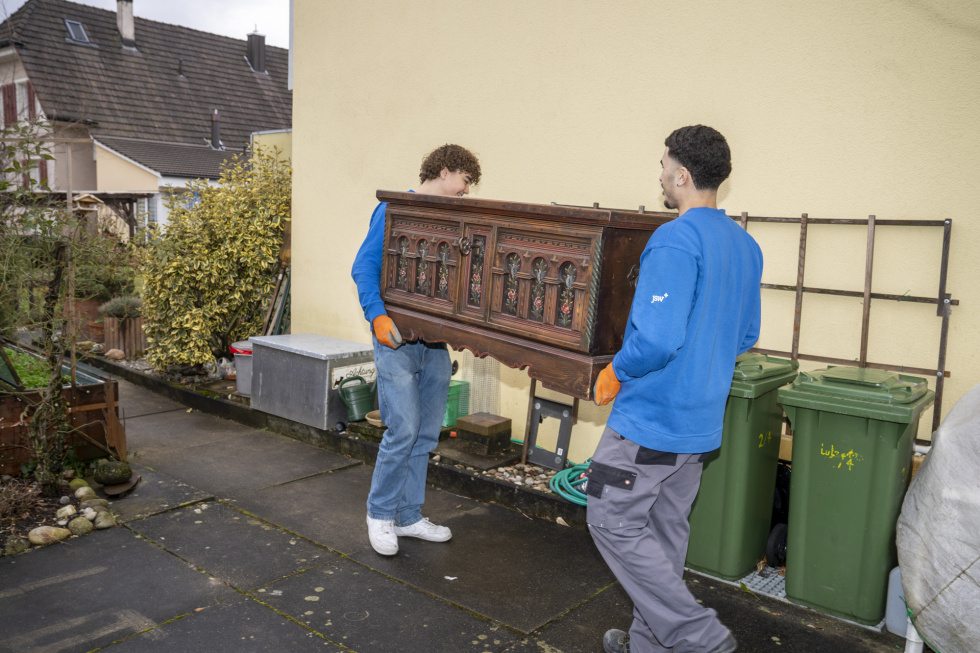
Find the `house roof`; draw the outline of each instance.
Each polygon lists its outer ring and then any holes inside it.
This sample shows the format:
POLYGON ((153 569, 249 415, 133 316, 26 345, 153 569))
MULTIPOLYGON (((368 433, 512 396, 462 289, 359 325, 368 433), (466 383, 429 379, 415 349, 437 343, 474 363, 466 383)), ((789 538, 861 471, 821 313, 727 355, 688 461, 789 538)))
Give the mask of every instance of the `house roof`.
MULTIPOLYGON (((215 150, 206 145, 179 144, 123 138, 96 137, 97 141, 111 150, 166 176, 217 178, 223 163, 235 154, 236 150, 215 150)), ((236 152, 242 152, 241 147, 236 152)))
POLYGON ((0 39, 14 43, 47 119, 62 122, 76 122, 87 126, 91 135, 111 148, 159 172, 179 176, 218 176, 220 162, 248 144, 251 132, 288 128, 291 124, 292 96, 287 88, 288 50, 265 46, 266 73, 254 72, 246 59, 247 41, 135 17, 135 50, 122 47, 115 12, 61 0, 30 0, 0 28, 0 39), (216 152, 205 145, 211 134, 211 113, 216 108, 220 115, 220 138, 227 152, 216 152), (91 44, 71 41, 65 20, 81 22, 91 44))

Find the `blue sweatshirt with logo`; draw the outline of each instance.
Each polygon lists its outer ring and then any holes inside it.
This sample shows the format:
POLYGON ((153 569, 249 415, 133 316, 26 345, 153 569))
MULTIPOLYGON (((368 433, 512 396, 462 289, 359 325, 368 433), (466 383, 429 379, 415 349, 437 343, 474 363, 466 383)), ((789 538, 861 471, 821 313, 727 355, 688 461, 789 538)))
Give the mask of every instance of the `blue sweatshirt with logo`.
POLYGON ((655 450, 679 453, 700 453, 715 450, 721 445, 724 412, 732 381, 736 356, 752 347, 758 339, 761 319, 760 283, 763 264, 762 251, 752 237, 721 210, 698 207, 655 230, 641 255, 640 273, 622 347, 613 360, 613 370, 622 384, 608 421, 608 426, 635 443, 655 450))

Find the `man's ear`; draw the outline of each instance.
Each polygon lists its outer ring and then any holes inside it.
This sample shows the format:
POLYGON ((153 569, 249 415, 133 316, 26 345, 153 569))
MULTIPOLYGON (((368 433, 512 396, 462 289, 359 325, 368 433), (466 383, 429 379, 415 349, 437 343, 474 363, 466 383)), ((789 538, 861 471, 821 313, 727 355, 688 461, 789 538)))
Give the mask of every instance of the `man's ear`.
POLYGON ((676 185, 680 187, 692 181, 692 179, 689 171, 686 167, 682 166, 678 166, 675 175, 676 185))
POLYGON ((441 170, 440 175, 440 179, 446 180, 451 172, 445 167, 441 170))

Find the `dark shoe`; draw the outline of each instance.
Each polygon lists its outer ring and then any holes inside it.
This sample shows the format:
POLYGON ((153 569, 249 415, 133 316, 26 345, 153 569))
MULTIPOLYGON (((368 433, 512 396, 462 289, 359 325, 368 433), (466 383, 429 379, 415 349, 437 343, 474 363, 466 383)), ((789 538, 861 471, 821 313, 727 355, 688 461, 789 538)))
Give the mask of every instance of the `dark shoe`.
POLYGON ((724 641, 716 648, 712 649, 711 653, 734 653, 737 649, 737 642, 733 635, 729 632, 724 641))
POLYGON ((603 649, 604 653, 629 653, 630 649, 629 644, 629 636, 626 632, 616 629, 610 629, 604 634, 603 641, 603 649))

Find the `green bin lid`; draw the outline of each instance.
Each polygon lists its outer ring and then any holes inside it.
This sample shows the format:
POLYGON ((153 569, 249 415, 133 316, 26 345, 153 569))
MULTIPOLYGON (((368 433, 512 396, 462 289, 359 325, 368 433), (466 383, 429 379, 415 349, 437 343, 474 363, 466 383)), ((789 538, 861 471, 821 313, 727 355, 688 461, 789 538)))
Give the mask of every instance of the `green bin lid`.
POLYGON ((779 390, 778 400, 793 420, 790 408, 810 409, 892 422, 910 423, 918 419, 918 414, 934 401, 935 393, 929 390, 925 379, 882 370, 841 366, 830 366, 824 369, 800 373, 791 386, 785 386, 779 390))
POLYGON ((765 354, 746 352, 737 357, 730 394, 737 397, 756 398, 769 391, 787 383, 793 379, 799 366, 799 362, 786 359, 775 358, 765 354))
POLYGON ((771 357, 765 354, 746 352, 737 357, 733 379, 743 381, 754 381, 796 370, 799 365, 796 361, 771 357))
POLYGON ((906 404, 916 401, 928 391, 928 385, 924 379, 876 369, 839 366, 831 366, 825 369, 800 373, 793 385, 794 389, 879 403, 894 404, 906 404))

